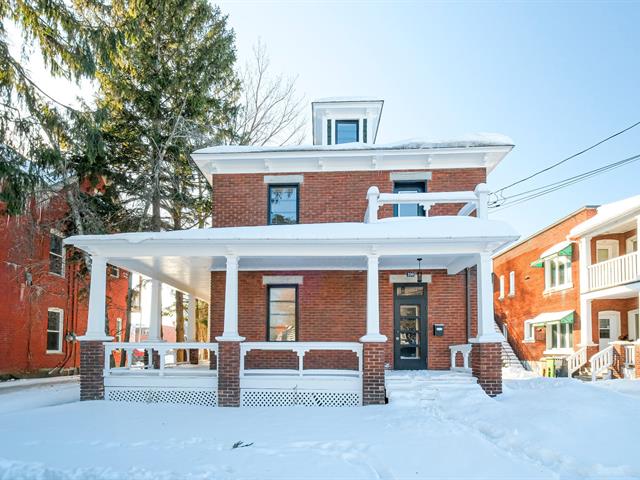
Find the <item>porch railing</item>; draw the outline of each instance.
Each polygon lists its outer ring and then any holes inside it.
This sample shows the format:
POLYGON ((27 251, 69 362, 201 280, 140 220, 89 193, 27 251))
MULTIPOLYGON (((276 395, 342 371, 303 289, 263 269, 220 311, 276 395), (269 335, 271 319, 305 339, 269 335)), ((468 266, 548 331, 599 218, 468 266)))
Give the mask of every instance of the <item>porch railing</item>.
POLYGON ((592 377, 592 381, 596 380, 598 375, 604 372, 607 372, 606 378, 610 378, 611 372, 611 367, 613 366, 614 354, 614 349, 612 345, 609 346, 592 356, 590 360, 591 369, 592 377))
POLYGON ((453 345, 449 346, 450 352, 450 359, 451 363, 450 368, 452 370, 469 370, 470 366, 469 359, 472 348, 472 344, 461 344, 459 345, 453 345), (462 354, 463 362, 463 367, 457 367, 457 363, 456 359, 458 353, 462 354))
POLYGON ((244 342, 240 344, 240 376, 243 377, 254 375, 284 375, 304 377, 304 376, 319 375, 329 376, 331 375, 350 376, 361 378, 363 369, 363 347, 361 343, 353 342, 244 342), (358 365, 358 370, 338 369, 304 369, 304 358, 306 353, 317 350, 332 351, 350 351, 356 353, 358 365), (245 368, 245 355, 252 350, 275 351, 292 351, 296 353, 298 357, 298 369, 249 369, 245 368))
POLYGON ((572 353, 567 359, 568 377, 572 377, 574 373, 587 363, 587 347, 583 347, 578 350, 572 353))
POLYGON ((589 290, 596 290, 620 285, 638 280, 640 280, 640 273, 638 265, 640 260, 640 252, 634 252, 632 253, 620 256, 588 266, 589 280, 589 290))
POLYGON ((636 365, 635 364, 636 360, 635 355, 635 345, 631 344, 629 345, 625 345, 624 347, 625 359, 625 367, 629 368, 636 365))
POLYGON ((105 342, 105 354, 104 373, 105 377, 116 374, 141 374, 162 376, 169 375, 210 375, 215 374, 216 370, 209 370, 208 362, 204 368, 192 365, 188 361, 190 350, 206 350, 217 355, 218 349, 218 343, 182 342, 105 342), (118 352, 125 357, 125 366, 121 368, 115 358, 112 365, 112 357, 118 352), (186 362, 177 362, 177 354, 178 350, 186 350, 186 362), (154 355, 158 361, 154 363, 154 355))

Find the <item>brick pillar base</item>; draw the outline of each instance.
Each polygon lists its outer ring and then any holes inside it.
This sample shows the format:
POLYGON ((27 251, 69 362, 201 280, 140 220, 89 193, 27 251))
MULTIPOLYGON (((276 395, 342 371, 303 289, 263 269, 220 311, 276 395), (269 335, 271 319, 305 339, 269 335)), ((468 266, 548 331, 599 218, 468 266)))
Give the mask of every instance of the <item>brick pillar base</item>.
POLYGON ((385 343, 368 343, 363 343, 363 405, 378 405, 385 404, 386 397, 384 364, 385 358, 385 343))
POLYGON ((188 352, 189 363, 193 365, 197 365, 199 362, 199 350, 197 349, 190 349, 188 352))
POLYGON ((612 342, 613 350, 612 378, 624 378, 625 352, 624 343, 612 342))
POLYGON ((471 357, 472 374, 477 378, 479 384, 489 396, 494 397, 502 393, 502 355, 500 343, 473 343, 471 357))
POLYGON ((240 342, 234 341, 220 341, 218 345, 218 405, 222 407, 240 407, 240 342))
POLYGON ((91 400, 104 400, 104 379, 103 374, 105 349, 102 341, 93 341, 89 340, 80 342, 80 401, 91 400))

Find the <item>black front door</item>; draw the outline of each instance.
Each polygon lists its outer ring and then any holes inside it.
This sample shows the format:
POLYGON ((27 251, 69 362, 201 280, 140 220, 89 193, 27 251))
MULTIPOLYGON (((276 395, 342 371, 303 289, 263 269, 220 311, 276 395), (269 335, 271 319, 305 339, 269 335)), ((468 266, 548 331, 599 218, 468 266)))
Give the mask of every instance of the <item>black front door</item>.
POLYGON ((399 370, 406 369, 427 369, 427 289, 426 284, 394 284, 394 368, 399 370))

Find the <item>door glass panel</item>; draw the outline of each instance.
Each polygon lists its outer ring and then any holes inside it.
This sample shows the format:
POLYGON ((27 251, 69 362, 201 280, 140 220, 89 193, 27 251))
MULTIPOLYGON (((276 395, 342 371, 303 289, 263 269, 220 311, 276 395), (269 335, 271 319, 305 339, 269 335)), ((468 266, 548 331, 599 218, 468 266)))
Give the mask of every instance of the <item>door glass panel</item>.
POLYGON ((414 345, 419 343, 419 333, 417 332, 401 332, 400 335, 400 341, 402 345, 414 345))
POLYGON ((403 346, 400 350, 400 355, 402 359, 414 359, 419 357, 419 348, 415 346, 407 347, 409 346, 403 346))
POLYGON ((413 296, 424 296, 424 285, 414 285, 416 286, 410 285, 412 286, 401 286, 396 288, 396 295, 400 297, 413 296))
POLYGON ((401 317, 416 317, 420 315, 420 306, 418 305, 401 305, 400 308, 400 313, 401 317))
POLYGON ((403 331, 412 330, 412 331, 420 329, 419 328, 419 319, 415 318, 417 319, 401 319, 400 322, 400 329, 403 331))

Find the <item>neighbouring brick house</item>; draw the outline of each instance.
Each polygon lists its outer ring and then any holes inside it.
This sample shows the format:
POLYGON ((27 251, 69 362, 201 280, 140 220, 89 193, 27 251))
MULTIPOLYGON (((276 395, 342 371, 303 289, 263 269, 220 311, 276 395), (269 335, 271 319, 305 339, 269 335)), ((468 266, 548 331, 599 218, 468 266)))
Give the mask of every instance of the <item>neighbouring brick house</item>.
POLYGON ((590 369, 592 375, 635 376, 635 358, 640 332, 638 316, 638 299, 640 295, 640 258, 637 247, 637 234, 640 221, 640 195, 599 207, 586 206, 494 256, 494 298, 496 318, 517 355, 531 370, 547 374, 551 359, 561 374, 570 376, 590 369))
POLYGON ((385 370, 460 369, 472 373, 490 396, 502 393, 500 335, 495 332, 491 279, 491 254, 518 238, 508 224, 487 219, 487 175, 514 147, 507 137, 487 134, 440 142, 412 141, 383 145, 375 144, 383 103, 374 99, 328 99, 312 103, 313 145, 284 147, 210 147, 192 153, 195 163, 211 183, 213 194, 213 228, 180 231, 73 237, 66 241, 92 255, 91 310, 89 327, 80 344, 87 355, 87 374, 82 377, 82 398, 181 402, 223 406, 288 405, 364 405, 385 403, 385 370), (141 345, 155 361, 102 371, 93 364, 119 349, 132 350, 134 345, 114 342, 103 334, 104 265, 108 262, 151 277, 155 303, 164 282, 210 304, 210 343, 198 343, 178 344, 160 341, 158 321, 152 322, 148 342, 141 345), (198 365, 198 355, 190 355, 191 365, 174 362, 171 354, 180 349, 212 351, 210 363, 198 365))
MULTIPOLYGON (((28 211, 22 215, 10 217, 0 211, 0 378, 76 373, 80 365, 80 352, 75 336, 86 330, 88 310, 87 301, 88 275, 83 275, 81 262, 71 259, 71 251, 63 246, 63 231, 68 209, 62 192, 54 190, 33 200, 28 211)), ((109 333, 120 337, 126 321, 126 299, 128 288, 128 272, 109 266, 106 299, 109 333)))

